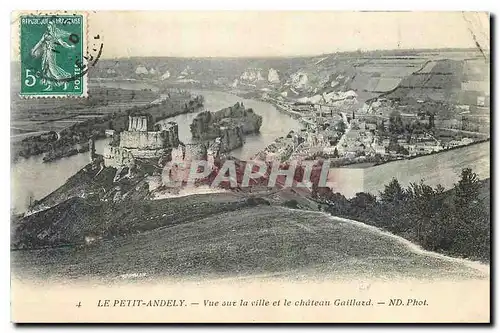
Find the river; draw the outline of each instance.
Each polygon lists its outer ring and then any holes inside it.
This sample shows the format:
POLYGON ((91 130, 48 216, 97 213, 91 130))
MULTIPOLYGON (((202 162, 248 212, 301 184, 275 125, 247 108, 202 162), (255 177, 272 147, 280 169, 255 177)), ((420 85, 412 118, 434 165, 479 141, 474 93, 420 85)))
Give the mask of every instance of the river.
MULTIPOLYGON (((17 212, 22 212, 26 210, 30 201, 30 197, 33 199, 41 199, 65 183, 68 178, 69 178, 90 162, 89 153, 87 152, 63 158, 47 163, 43 163, 43 156, 41 155, 31 157, 26 159, 22 158, 11 164, 11 209, 17 212)), ((96 153, 102 154, 106 145, 107 145, 110 139, 103 139, 95 141, 96 153)))
MULTIPOLYGON (((235 95, 223 92, 203 90, 191 90, 196 94, 201 94, 205 97, 204 107, 195 113, 184 114, 170 118, 166 121, 174 121, 178 123, 180 140, 186 143, 191 142, 191 136, 189 127, 198 112, 205 110, 214 111, 233 105, 237 102, 243 102, 246 108, 253 108, 255 112, 263 117, 263 122, 259 134, 246 136, 246 142, 243 147, 231 152, 233 156, 243 159, 250 157, 274 141, 277 137, 286 135, 292 129, 296 130, 302 127, 298 121, 279 111, 271 104, 260 101, 241 98, 235 95)), ((65 183, 67 179, 89 163, 88 152, 46 163, 42 163, 42 155, 24 159, 20 159, 11 165, 11 208, 17 212, 24 212, 29 205, 30 199, 41 199, 65 183)), ((136 82, 109 82, 100 82, 100 84, 110 87, 129 89, 142 89, 147 88, 155 90, 153 86, 136 82)), ((96 141, 96 153, 101 154, 109 139, 96 141)))
MULTIPOLYGON (((338 169, 339 191, 350 197, 361 190, 377 194, 395 176, 402 185, 406 186, 411 182, 418 182, 422 179, 431 186, 441 184, 446 188, 450 188, 458 179, 458 174, 462 168, 469 167, 482 179, 490 177, 490 142, 486 142, 466 147, 410 160, 405 160, 388 163, 374 167, 362 169, 354 169, 344 168, 338 169)), ((25 211, 31 198, 39 200, 65 183, 67 179, 89 163, 88 153, 84 153, 42 164, 42 156, 33 157, 26 159, 22 159, 11 165, 11 207, 14 211, 21 212, 25 211)), ((245 146, 230 153, 234 156, 243 159, 248 158, 271 143, 277 137, 286 135, 290 130, 301 128, 300 122, 279 111, 272 105, 261 101, 246 99, 225 92, 202 90, 191 90, 197 94, 201 94, 205 97, 204 110, 216 111, 242 101, 247 108, 253 108, 255 112, 263 117, 263 122, 259 134, 247 136, 245 146)), ((181 140, 187 143, 191 141, 189 126, 197 113, 189 113, 170 118, 167 121, 176 121, 179 126, 179 136, 181 140)), ((150 85, 142 85, 138 82, 110 82, 100 83, 104 85, 129 89, 155 88, 150 85)), ((96 152, 102 154, 104 148, 108 141, 105 139, 96 141, 96 152)))
POLYGON ((364 175, 364 191, 376 194, 380 191, 384 190, 386 184, 390 182, 392 178, 396 178, 402 186, 408 186, 412 183, 418 183, 422 180, 427 184, 436 187, 439 183, 446 189, 452 188, 459 179, 462 169, 467 168, 471 168, 473 172, 478 174, 479 179, 485 179, 490 177, 490 141, 475 144, 460 148, 420 157, 409 160, 401 160, 388 163, 366 169, 364 175))
MULTIPOLYGON (((242 98, 232 94, 217 91, 197 90, 191 90, 193 93, 205 96, 204 108, 198 112, 205 110, 214 111, 233 105, 238 102, 242 102, 246 108, 251 108, 263 118, 262 125, 260 129, 260 133, 246 136, 244 146, 238 149, 231 151, 231 155, 241 159, 248 159, 270 144, 278 137, 287 135, 292 130, 299 130, 302 126, 299 121, 279 111, 272 105, 268 103, 256 100, 242 98)), ((183 114, 167 119, 167 121, 174 121, 178 123, 179 129, 179 137, 182 142, 187 143, 191 143, 191 135, 189 126, 198 113, 183 114)))
POLYGON ((339 192, 348 197, 353 197, 359 192, 366 192, 377 196, 392 179, 396 178, 402 187, 407 187, 412 183, 418 183, 422 180, 426 184, 435 187, 441 184, 446 190, 453 187, 460 177, 461 169, 470 168, 482 179, 490 178, 490 141, 479 143, 451 150, 407 160, 400 160, 364 168, 357 168, 347 167, 330 169, 329 177, 331 181, 334 192, 339 192))

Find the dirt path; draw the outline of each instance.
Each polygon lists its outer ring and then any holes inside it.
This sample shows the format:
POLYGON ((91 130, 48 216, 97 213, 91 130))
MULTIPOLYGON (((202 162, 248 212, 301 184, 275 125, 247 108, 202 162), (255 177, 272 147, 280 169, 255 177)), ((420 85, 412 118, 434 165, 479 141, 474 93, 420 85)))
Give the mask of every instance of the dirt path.
POLYGON ((323 212, 310 212, 323 215, 330 219, 335 220, 341 221, 347 223, 353 224, 357 226, 371 230, 375 233, 389 237, 403 244, 412 251, 417 254, 423 255, 456 263, 460 264, 479 271, 484 274, 490 275, 490 266, 482 263, 470 260, 452 257, 441 254, 435 252, 429 251, 422 249, 419 245, 415 244, 408 240, 404 238, 382 230, 374 226, 368 225, 364 223, 358 221, 332 216, 323 212))

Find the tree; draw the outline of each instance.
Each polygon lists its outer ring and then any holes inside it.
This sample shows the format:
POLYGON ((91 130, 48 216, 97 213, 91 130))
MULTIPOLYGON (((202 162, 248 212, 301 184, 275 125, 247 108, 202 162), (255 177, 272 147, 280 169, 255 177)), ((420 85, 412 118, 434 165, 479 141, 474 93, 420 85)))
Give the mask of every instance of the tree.
POLYGON ((443 252, 451 255, 487 261, 490 255, 490 226, 489 201, 480 199, 482 183, 471 169, 464 169, 461 173, 461 177, 453 190, 446 190, 441 184, 434 188, 421 182, 412 184, 407 188, 402 188, 397 180, 393 179, 380 194, 381 201, 368 193, 357 193, 355 197, 348 200, 342 195, 325 188, 323 193, 317 193, 319 197, 326 206, 324 210, 333 215, 356 219, 366 223, 380 227, 422 245, 425 249, 443 252))
POLYGON ((477 174, 473 172, 471 168, 466 168, 461 171, 461 177, 459 181, 455 186, 455 194, 456 198, 455 203, 458 207, 466 206, 478 199, 479 192, 480 186, 479 180, 477 174))
POLYGON ((435 123, 434 121, 435 117, 433 113, 432 112, 429 116, 428 130, 429 129, 433 129, 435 127, 435 123))
POLYGON ((385 131, 385 121, 383 118, 381 121, 377 123, 377 131, 381 132, 382 133, 386 132, 385 131))
POLYGON ((334 158, 338 158, 339 156, 338 150, 337 147, 335 147, 333 155, 334 158))
POLYGON ((391 182, 387 185, 385 185, 385 187, 384 191, 380 193, 381 198, 383 202, 388 203, 397 203, 402 201, 406 199, 406 195, 403 189, 396 178, 393 178, 391 182))
POLYGON ((477 175, 469 168, 464 168, 461 173, 461 178, 454 188, 454 195, 455 193, 453 212, 453 227, 456 231, 453 246, 453 251, 459 253, 467 253, 468 255, 477 256, 488 252, 489 246, 489 238, 490 218, 487 210, 479 196, 480 192, 481 184, 477 175))
POLYGON ((409 151, 404 147, 400 145, 397 146, 399 146, 397 150, 397 153, 400 154, 405 155, 409 155, 409 151))
POLYGON ((400 134, 404 132, 404 128, 402 118, 400 112, 396 111, 394 111, 390 114, 389 123, 389 129, 391 133, 400 134))
POLYGON ((358 192, 355 197, 350 200, 352 207, 354 210, 356 213, 359 209, 363 210, 370 206, 374 205, 377 201, 375 196, 369 193, 362 192, 358 192))
POLYGON ((27 202, 28 204, 28 208, 31 209, 36 205, 36 202, 34 194, 32 191, 29 191, 28 194, 27 202))
POLYGON ((391 137, 389 144, 387 147, 388 150, 390 151, 394 151, 398 154, 402 147, 397 143, 397 139, 395 137, 391 137))
POLYGON ((343 120, 341 120, 335 125, 335 129, 339 132, 344 133, 346 128, 346 125, 343 120))

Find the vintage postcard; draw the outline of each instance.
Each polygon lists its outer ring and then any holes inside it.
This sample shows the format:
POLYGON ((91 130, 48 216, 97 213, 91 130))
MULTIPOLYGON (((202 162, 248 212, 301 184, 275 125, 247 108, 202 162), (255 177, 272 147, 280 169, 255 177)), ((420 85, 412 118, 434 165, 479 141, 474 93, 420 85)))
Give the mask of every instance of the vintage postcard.
POLYGON ((17 323, 65 322, 162 323, 430 323, 490 323, 491 186, 490 181, 490 20, 487 12, 398 12, 214 11, 206 12, 142 11, 29 11, 11 13, 11 320, 17 323))

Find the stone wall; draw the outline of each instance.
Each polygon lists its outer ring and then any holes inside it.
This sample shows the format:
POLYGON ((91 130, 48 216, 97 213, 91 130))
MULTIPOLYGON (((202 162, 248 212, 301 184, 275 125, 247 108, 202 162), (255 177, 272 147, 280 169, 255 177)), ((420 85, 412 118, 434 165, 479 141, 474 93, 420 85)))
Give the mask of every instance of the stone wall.
POLYGON ((194 143, 196 144, 186 144, 184 147, 184 161, 201 160, 205 160, 206 158, 207 150, 204 144, 198 144, 194 143))
POLYGON ((157 131, 168 131, 173 132, 177 137, 178 135, 178 125, 176 122, 168 121, 170 122, 162 121, 156 124, 155 123, 154 130, 157 131))
POLYGON ((105 165, 107 167, 115 167, 128 166, 134 164, 135 159, 151 159, 158 160, 163 157, 171 155, 172 148, 166 148, 150 150, 134 149, 120 147, 108 146, 104 150, 103 156, 105 165))
POLYGON ((165 156, 169 156, 171 153, 172 148, 168 147, 167 148, 157 149, 133 149, 123 148, 125 149, 131 153, 134 158, 145 159, 158 159, 165 156))
POLYGON ((129 131, 125 131, 120 134, 120 147, 124 148, 145 149, 160 149, 166 147, 166 141, 165 134, 161 132, 149 132, 129 131))
POLYGON ((103 155, 104 163, 106 167, 110 167, 119 168, 117 167, 132 165, 135 159, 131 152, 126 149, 120 147, 110 146, 106 146, 104 150, 103 155))
POLYGON ((172 163, 187 162, 194 160, 206 160, 207 154, 207 149, 204 143, 194 143, 190 144, 183 144, 176 147, 171 150, 170 154, 171 158, 170 160, 172 163))
POLYGON ((207 160, 210 165, 214 165, 215 161, 219 158, 221 151, 222 146, 221 142, 221 138, 216 138, 214 142, 210 144, 208 148, 207 149, 207 160))
POLYGON ((153 121, 152 116, 148 114, 143 114, 145 115, 137 115, 129 116, 129 124, 128 131, 151 131, 153 128, 153 121))
POLYGON ((184 159, 185 149, 183 145, 180 145, 172 149, 171 154, 171 162, 174 163, 179 163, 183 161, 184 159))
POLYGON ((177 146, 179 142, 178 135, 178 131, 177 124, 161 131, 157 132, 133 131, 125 131, 120 134, 120 147, 134 149, 143 149, 149 150, 154 149, 158 149, 170 147, 177 146))

